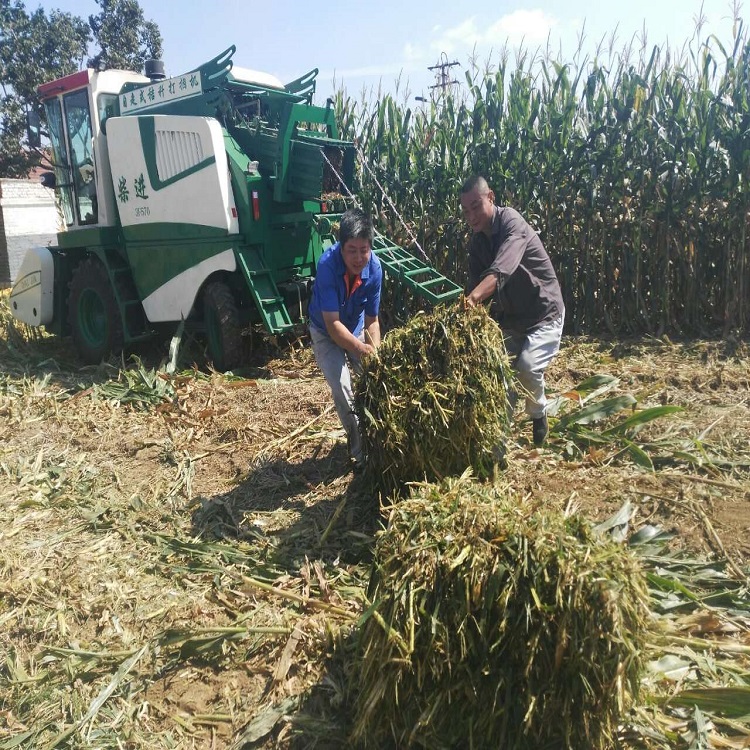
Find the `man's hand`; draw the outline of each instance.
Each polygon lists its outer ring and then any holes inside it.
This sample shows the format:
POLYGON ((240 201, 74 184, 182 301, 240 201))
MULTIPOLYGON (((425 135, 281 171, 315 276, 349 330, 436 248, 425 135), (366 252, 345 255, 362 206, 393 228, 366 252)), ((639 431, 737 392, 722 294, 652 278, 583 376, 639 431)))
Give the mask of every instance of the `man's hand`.
POLYGON ((381 343, 381 335, 380 331, 379 320, 377 316, 369 316, 365 315, 365 325, 363 330, 364 336, 363 336, 365 344, 373 351, 367 353, 373 353, 381 343))
POLYGON ((323 311, 322 315, 328 335, 339 346, 346 351, 361 357, 374 352, 376 347, 373 345, 379 342, 379 327, 377 327, 377 318, 374 319, 375 323, 368 328, 370 343, 367 343, 367 334, 362 340, 351 333, 340 320, 338 312, 323 311))
POLYGON ((497 277, 494 273, 488 273, 466 297, 465 304, 469 308, 474 307, 479 305, 492 296, 496 292, 498 282, 497 277))

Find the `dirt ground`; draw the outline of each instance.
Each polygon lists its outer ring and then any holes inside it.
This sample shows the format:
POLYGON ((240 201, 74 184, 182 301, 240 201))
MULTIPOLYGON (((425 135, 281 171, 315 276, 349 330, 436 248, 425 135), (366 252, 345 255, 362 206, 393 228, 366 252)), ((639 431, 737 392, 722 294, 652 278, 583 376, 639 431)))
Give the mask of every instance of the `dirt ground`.
POLYGON ((665 338, 627 342, 569 341, 550 369, 549 386, 558 393, 592 373, 592 365, 599 371, 619 377, 621 390, 635 395, 640 406, 666 404, 683 407, 683 411, 653 425, 653 430, 701 453, 699 445, 724 457, 700 466, 663 462, 656 472, 644 472, 626 461, 601 464, 594 452, 578 465, 564 464, 561 472, 547 469, 538 480, 541 494, 566 502, 574 492, 583 513, 597 519, 626 499, 639 508, 636 524, 651 523, 673 530, 682 543, 709 556, 726 553, 744 567, 750 558, 750 465, 750 352, 746 344, 735 342, 671 342, 665 338))
MULTIPOLYGON (((507 479, 515 488, 545 503, 563 508, 573 505, 591 519, 601 519, 629 500, 640 509, 635 524, 656 523, 676 532, 682 544, 710 555, 718 553, 717 542, 741 565, 747 564, 750 548, 750 353, 747 345, 722 342, 671 343, 668 339, 651 339, 619 343, 581 339, 568 341, 548 372, 547 385, 552 396, 567 392, 589 376, 605 373, 621 379, 617 391, 634 394, 640 406, 679 405, 685 410, 654 425, 651 431, 695 448, 699 441, 715 457, 707 456, 702 467, 666 462, 659 472, 648 472, 610 451, 592 451, 571 460, 560 452, 553 434, 547 447, 538 450, 530 442, 530 424, 519 410, 516 415, 507 479), (687 499, 698 503, 710 522, 710 527, 687 508, 687 499)), ((331 485, 335 495, 340 491, 340 480, 351 481, 343 448, 343 438, 325 384, 307 350, 297 349, 290 358, 271 359, 259 373, 270 377, 222 385, 219 381, 195 389, 190 401, 209 405, 200 414, 200 428, 188 433, 191 451, 208 453, 194 479, 194 493, 213 498, 245 476, 256 458, 257 438, 273 435, 282 449, 282 458, 261 472, 275 474, 267 507, 292 506, 301 499, 289 483, 281 494, 275 481, 279 473, 295 477, 302 491, 331 485), (287 441, 288 436, 304 428, 305 434, 287 441)), ((149 452, 137 452, 141 474, 149 452)), ((167 425, 176 417, 164 414, 167 425)), ((255 475, 252 484, 263 481, 255 475)))
MULTIPOLYGON (((338 638, 330 623, 346 623, 359 615, 371 540, 380 515, 350 470, 341 431, 324 382, 303 341, 258 353, 243 377, 229 378, 205 371, 174 378, 175 398, 148 407, 107 391, 120 376, 116 368, 77 368, 66 361, 59 343, 44 340, 0 365, 0 595, 0 641, 8 654, 0 687, 0 741, 30 733, 27 747, 41 747, 72 727, 78 732, 103 724, 128 747, 224 748, 314 746, 315 729, 273 728, 282 714, 292 712, 310 685, 318 685, 332 707, 344 692, 331 659, 338 638), (114 654, 127 654, 139 679, 117 683, 116 696, 85 721, 80 720, 111 676, 114 654), (37 688, 29 698, 13 675, 24 674, 37 688)), ((604 520, 629 500, 636 508, 633 527, 650 523, 675 533, 673 544, 746 573, 750 558, 750 347, 744 342, 567 339, 548 375, 548 389, 563 394, 592 374, 611 374, 621 379, 616 392, 632 393, 642 406, 679 405, 684 410, 647 426, 648 435, 675 448, 656 457, 654 472, 638 466, 621 451, 603 448, 570 452, 556 436, 541 450, 530 444, 530 424, 518 413, 504 481, 516 492, 546 506, 577 510, 592 520, 604 520), (680 451, 702 460, 681 460, 680 451)), ((346 746, 331 736, 320 747, 346 746)))

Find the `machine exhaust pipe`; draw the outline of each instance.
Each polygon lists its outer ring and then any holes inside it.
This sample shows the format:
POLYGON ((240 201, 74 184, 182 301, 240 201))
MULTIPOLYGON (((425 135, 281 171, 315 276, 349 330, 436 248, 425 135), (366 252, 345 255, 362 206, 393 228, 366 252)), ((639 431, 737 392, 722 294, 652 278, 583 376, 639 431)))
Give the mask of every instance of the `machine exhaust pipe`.
POLYGON ((162 60, 154 59, 150 59, 145 61, 145 75, 152 81, 156 81, 165 79, 164 64, 162 60))

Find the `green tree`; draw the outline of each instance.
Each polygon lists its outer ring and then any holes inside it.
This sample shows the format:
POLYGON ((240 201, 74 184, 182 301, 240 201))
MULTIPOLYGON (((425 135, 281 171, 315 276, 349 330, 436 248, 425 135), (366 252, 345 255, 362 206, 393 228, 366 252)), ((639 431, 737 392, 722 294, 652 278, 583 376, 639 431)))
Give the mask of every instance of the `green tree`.
POLYGON ((89 16, 89 23, 100 50, 98 54, 88 60, 89 67, 103 69, 117 69, 142 71, 146 60, 153 58, 160 58, 162 53, 162 38, 157 25, 153 22, 144 20, 143 11, 137 0, 96 0, 96 4, 101 8, 100 14, 89 16))
POLYGON ((23 177, 41 161, 38 155, 23 148, 26 131, 26 114, 31 111, 43 114, 36 93, 37 87, 46 80, 52 80, 76 71, 86 54, 91 34, 85 21, 68 13, 53 11, 47 16, 41 8, 29 15, 21 1, 0 0, 0 177, 23 177))
POLYGON ((39 85, 75 72, 86 63, 93 67, 115 67, 141 71, 146 58, 161 56, 162 39, 158 27, 152 22, 145 20, 137 0, 96 0, 102 12, 88 20, 56 10, 47 13, 41 8, 29 14, 21 0, 0 0, 0 177, 24 177, 42 161, 40 155, 26 147, 26 117, 29 112, 35 111, 44 123, 44 115, 36 92, 39 85), (92 43, 101 50, 93 57, 88 57, 92 43))

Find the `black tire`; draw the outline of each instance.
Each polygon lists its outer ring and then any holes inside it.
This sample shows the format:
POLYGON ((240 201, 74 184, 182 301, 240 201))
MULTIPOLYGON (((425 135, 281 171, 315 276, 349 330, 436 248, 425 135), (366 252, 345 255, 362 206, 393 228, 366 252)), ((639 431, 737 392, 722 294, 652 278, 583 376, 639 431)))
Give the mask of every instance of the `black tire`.
POLYGON ((68 310, 68 318, 76 351, 83 362, 87 364, 97 364, 111 355, 123 351, 123 326, 120 312, 106 268, 98 259, 92 257, 82 262, 74 271, 69 287, 68 310))
POLYGON ((230 288, 224 282, 211 282, 205 289, 203 296, 203 308, 209 356, 218 371, 223 372, 236 368, 242 361, 242 328, 240 324, 238 309, 230 288))

